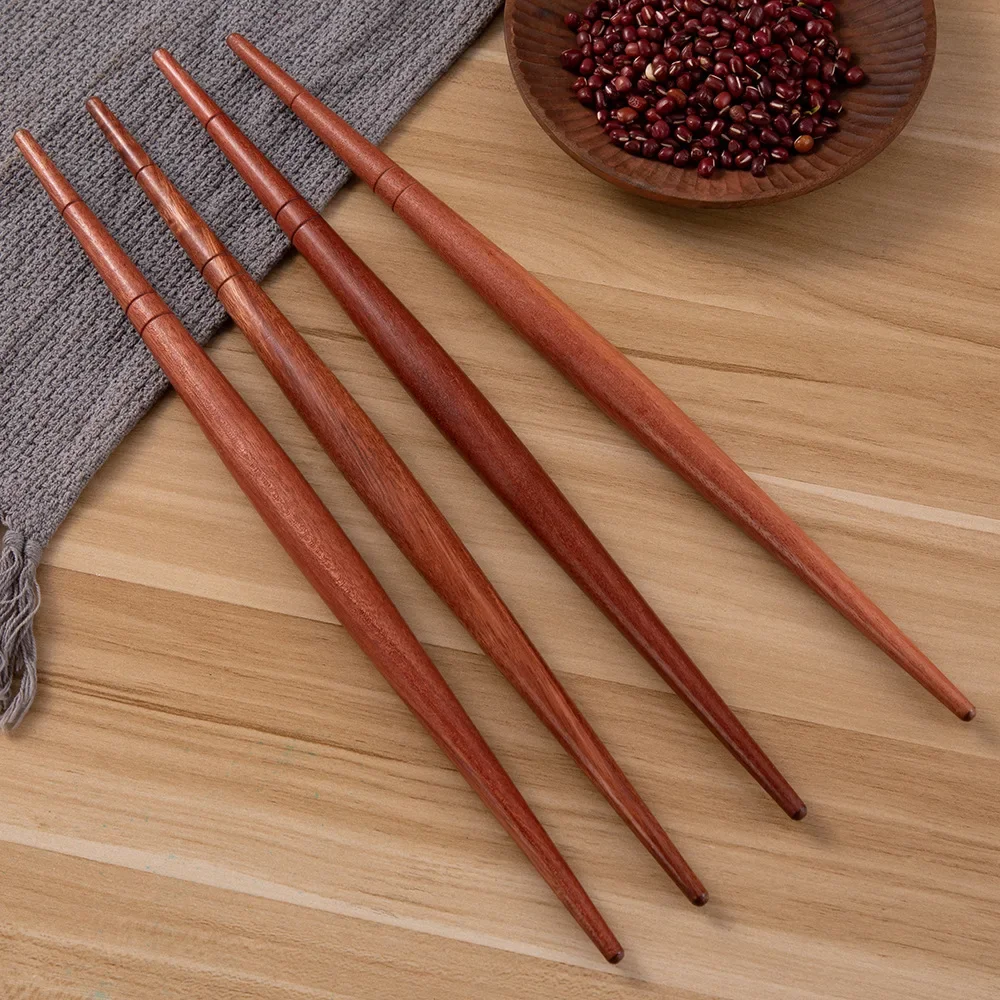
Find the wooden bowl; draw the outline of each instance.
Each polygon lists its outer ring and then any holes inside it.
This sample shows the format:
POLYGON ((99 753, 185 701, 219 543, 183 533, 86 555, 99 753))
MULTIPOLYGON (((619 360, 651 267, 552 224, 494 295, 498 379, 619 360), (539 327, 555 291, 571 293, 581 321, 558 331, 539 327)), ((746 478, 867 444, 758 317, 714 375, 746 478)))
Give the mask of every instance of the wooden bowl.
POLYGON ((565 13, 585 8, 587 0, 505 0, 505 36, 509 60, 517 86, 531 113, 559 146, 589 170, 625 190, 666 203, 695 207, 727 207, 775 202, 809 192, 840 179, 867 163, 895 138, 913 114, 923 94, 933 66, 936 38, 934 0, 838 0, 837 35, 853 52, 869 78, 865 85, 837 94, 845 106, 838 132, 818 143, 814 153, 769 166, 766 177, 754 178, 748 171, 718 170, 712 178, 699 178, 693 168, 684 169, 630 155, 611 143, 595 120, 593 111, 580 105, 571 91, 573 75, 560 68, 559 53, 574 46, 573 34, 562 24, 565 13))

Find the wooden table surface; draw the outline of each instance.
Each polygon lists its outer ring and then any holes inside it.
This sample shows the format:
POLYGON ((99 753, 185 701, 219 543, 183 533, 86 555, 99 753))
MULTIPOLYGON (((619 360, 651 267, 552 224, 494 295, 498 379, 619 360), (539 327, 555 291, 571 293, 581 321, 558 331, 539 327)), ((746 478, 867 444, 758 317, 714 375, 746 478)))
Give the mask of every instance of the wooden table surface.
POLYGON ((365 189, 349 185, 328 216, 464 366, 530 446, 810 805, 805 823, 788 821, 462 463, 375 357, 300 258, 287 261, 267 289, 369 411, 430 491, 707 885, 713 900, 704 910, 689 906, 360 506, 236 331, 219 336, 211 352, 305 472, 378 574, 627 947, 620 967, 606 967, 525 860, 305 583, 245 501, 174 395, 157 406, 95 479, 45 555, 37 626, 42 680, 34 714, 4 746, 0 782, 0 984, 4 998, 341 998, 431 1000, 567 998, 965 1000, 1000 996, 1000 545, 997 288, 1000 247, 997 1, 941 3, 938 65, 923 104, 906 133, 869 167, 831 189, 776 207, 720 214, 665 209, 618 193, 564 157, 531 120, 511 83, 497 22, 393 134, 388 151, 595 323, 754 475, 975 700, 980 717, 962 725, 803 586, 601 415, 499 321, 365 189))

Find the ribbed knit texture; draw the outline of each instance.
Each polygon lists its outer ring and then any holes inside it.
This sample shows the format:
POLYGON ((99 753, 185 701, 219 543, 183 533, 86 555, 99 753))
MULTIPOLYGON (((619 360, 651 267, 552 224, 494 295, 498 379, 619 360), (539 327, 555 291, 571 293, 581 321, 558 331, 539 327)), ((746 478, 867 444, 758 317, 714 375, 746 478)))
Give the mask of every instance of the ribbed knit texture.
MULTIPOLYGON (((0 11, 0 327, 0 520, 8 529, 3 550, 9 569, 0 579, 0 714, 16 691, 34 653, 29 627, 35 604, 34 567, 43 548, 95 471, 166 386, 164 378, 9 139, 16 127, 27 127, 195 336, 204 343, 224 319, 220 307, 83 107, 90 94, 101 96, 254 276, 261 278, 287 250, 288 242, 148 58, 155 47, 166 47, 312 203, 326 203, 347 177, 346 169, 224 46, 228 32, 241 32, 371 139, 379 141, 487 23, 499 0, 298 0, 234 4, 205 0, 19 0, 0 11)), ((16 723, 25 710, 24 699, 0 718, 0 727, 16 723)))

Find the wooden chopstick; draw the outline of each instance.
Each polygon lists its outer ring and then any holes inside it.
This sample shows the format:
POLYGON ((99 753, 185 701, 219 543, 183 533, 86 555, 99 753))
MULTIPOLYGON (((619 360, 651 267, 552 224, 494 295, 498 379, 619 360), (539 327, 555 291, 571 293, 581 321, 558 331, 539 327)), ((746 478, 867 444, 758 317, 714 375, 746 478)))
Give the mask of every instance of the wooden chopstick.
POLYGON ((449 523, 363 409, 227 249, 212 230, 108 108, 96 97, 86 102, 89 111, 189 256, 336 465, 392 538, 581 767, 686 896, 699 906, 708 900, 706 890, 523 631, 449 523))
POLYGON ((430 334, 167 52, 159 51, 154 60, 275 219, 321 277, 361 331, 425 411, 490 486, 700 718, 787 813, 797 820, 806 814, 805 805, 686 654, 529 451, 475 385, 430 334))
POLYGON ((241 36, 233 33, 226 40, 232 50, 381 198, 496 311, 608 415, 801 578, 959 718, 968 721, 975 717, 975 706, 849 578, 789 516, 637 367, 530 273, 458 215, 241 36))
POLYGON ((77 239, 247 497, 322 598, 484 801, 607 960, 617 962, 624 956, 620 944, 373 574, 306 480, 261 423, 27 131, 20 130, 14 140, 77 239))

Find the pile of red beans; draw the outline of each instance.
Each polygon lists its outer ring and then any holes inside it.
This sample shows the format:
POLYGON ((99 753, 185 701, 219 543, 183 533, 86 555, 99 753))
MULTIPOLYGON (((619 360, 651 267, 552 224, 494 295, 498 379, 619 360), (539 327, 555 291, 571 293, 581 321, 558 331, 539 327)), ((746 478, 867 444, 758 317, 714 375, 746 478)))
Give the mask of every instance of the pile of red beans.
POLYGON ((834 33, 835 5, 831 0, 594 0, 584 11, 565 15, 565 26, 576 33, 576 45, 561 54, 562 67, 578 75, 573 86, 578 101, 596 111, 596 119, 613 141, 630 153, 682 167, 695 166, 702 177, 711 177, 717 168, 748 170, 755 176, 764 176, 769 162, 786 163, 793 155, 809 153, 820 139, 836 131, 843 106, 833 95, 838 87, 863 84, 866 76, 834 33))

